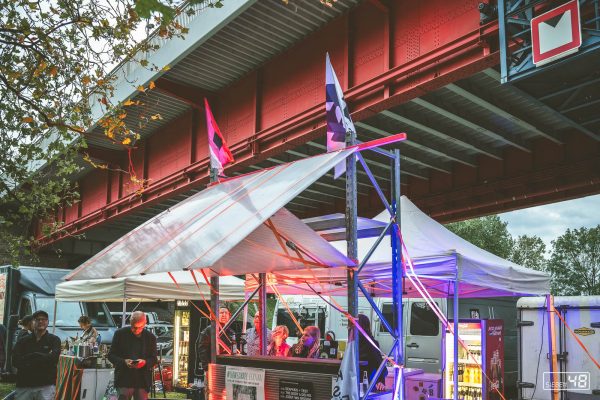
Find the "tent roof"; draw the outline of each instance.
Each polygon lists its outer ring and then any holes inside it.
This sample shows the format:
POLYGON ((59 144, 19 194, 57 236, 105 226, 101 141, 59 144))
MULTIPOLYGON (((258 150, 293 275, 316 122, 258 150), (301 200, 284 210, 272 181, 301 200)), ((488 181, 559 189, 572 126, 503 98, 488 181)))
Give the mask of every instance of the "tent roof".
POLYGON ((191 269, 207 269, 210 274, 231 275, 303 268, 307 265, 323 267, 336 267, 355 264, 293 215, 282 207, 320 177, 357 149, 349 149, 328 153, 230 179, 211 186, 160 214, 124 236, 80 266, 69 275, 66 279, 91 279, 128 276, 150 273, 191 269))
MULTIPOLYGON (((453 295, 453 285, 448 283, 458 277, 460 284, 460 297, 471 297, 536 295, 549 293, 550 279, 545 273, 525 268, 481 249, 451 232, 417 208, 407 197, 401 196, 401 225, 402 233, 409 255, 414 263, 417 274, 434 297, 444 297, 453 295)), ((269 282, 288 283, 289 287, 277 286, 280 293, 315 293, 301 282, 313 282, 313 289, 327 293, 343 293, 342 288, 346 279, 345 272, 334 270, 308 270, 279 272, 269 278, 269 282)), ((389 239, 384 239, 377 248, 359 276, 365 286, 372 287, 376 295, 391 294, 391 252, 389 239)), ((362 260, 378 238, 371 237, 358 240, 358 260, 362 260)), ((419 296, 408 279, 405 282, 405 295, 415 297, 419 296)), ((389 221, 389 213, 385 211, 374 218, 378 221, 389 221)), ((346 249, 346 241, 331 242, 338 250, 346 249)), ((252 279, 247 279, 247 286, 253 286, 252 279)))
MULTIPOLYGON (((125 299, 134 301, 153 300, 201 300, 203 295, 207 300, 210 296, 210 289, 201 275, 197 273, 198 287, 189 271, 177 271, 172 274, 178 285, 174 283, 167 273, 157 273, 143 276, 101 279, 77 280, 63 282, 57 285, 55 294, 58 301, 113 301, 120 302, 125 299)), ((219 294, 221 300, 235 300, 244 299, 244 280, 231 276, 226 277, 220 277, 219 294)))

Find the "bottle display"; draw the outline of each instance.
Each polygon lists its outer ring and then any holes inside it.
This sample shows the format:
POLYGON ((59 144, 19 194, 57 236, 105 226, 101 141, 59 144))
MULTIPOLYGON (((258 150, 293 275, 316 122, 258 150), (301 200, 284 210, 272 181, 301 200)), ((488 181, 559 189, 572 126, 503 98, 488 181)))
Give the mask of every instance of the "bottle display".
POLYGON ((502 365, 503 351, 502 340, 503 330, 502 321, 496 320, 460 320, 458 328, 458 334, 460 338, 458 352, 458 388, 454 388, 454 338, 452 333, 447 332, 445 341, 446 361, 444 373, 444 380, 445 398, 453 398, 456 389, 458 398, 464 400, 494 400, 492 393, 497 393, 503 391, 502 382, 503 370, 497 365, 502 365))
POLYGON ((174 383, 178 386, 183 387, 187 387, 188 375, 188 368, 190 329, 190 311, 186 310, 176 310, 175 314, 174 339, 173 369, 174 383))

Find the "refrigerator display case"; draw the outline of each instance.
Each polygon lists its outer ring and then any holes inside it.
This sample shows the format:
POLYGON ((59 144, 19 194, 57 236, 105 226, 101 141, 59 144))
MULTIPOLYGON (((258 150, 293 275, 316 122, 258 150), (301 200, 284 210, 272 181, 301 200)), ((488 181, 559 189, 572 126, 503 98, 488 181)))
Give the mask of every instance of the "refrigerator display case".
POLYGON ((175 386, 180 387, 188 387, 189 348, 190 340, 190 313, 189 309, 175 309, 174 338, 173 363, 173 382, 175 386))
MULTIPOLYGON (((458 398, 465 400, 500 400, 503 394, 504 386, 504 336, 502 320, 459 320, 458 334, 460 339, 464 342, 466 348, 459 344, 458 353, 458 398)), ((445 346, 444 389, 446 398, 454 398, 454 338, 452 333, 448 332, 445 338, 445 346)))

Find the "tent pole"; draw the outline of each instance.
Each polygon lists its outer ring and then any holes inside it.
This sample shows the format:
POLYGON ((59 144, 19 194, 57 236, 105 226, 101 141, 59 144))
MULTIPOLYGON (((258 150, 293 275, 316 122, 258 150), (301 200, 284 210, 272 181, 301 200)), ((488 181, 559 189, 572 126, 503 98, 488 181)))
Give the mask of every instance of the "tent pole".
MULTIPOLYGON (((211 364, 216 364, 216 357, 219 351, 219 347, 217 343, 218 339, 217 324, 217 320, 219 313, 219 276, 212 276, 210 279, 210 284, 212 287, 211 293, 210 306, 213 310, 213 314, 215 319, 211 319, 210 331, 211 339, 211 345, 210 352, 211 356, 210 361, 211 364)), ((210 168, 209 172, 210 174, 210 182, 218 182, 218 168, 210 168)))
POLYGON ((57 301, 55 297, 54 306, 53 315, 52 332, 50 333, 54 334, 55 333, 56 323, 57 305, 57 301))
POLYGON ((249 300, 255 295, 248 297, 247 291, 245 294, 246 302, 245 301, 246 306, 244 307, 243 308, 243 318, 242 333, 245 334, 246 334, 247 328, 246 330, 248 319, 248 306, 249 300))
POLYGON ((547 331, 548 337, 549 370, 551 386, 551 393, 550 400, 558 400, 559 396, 558 387, 559 389, 558 374, 559 371, 558 364, 556 342, 556 328, 554 310, 555 312, 553 295, 546 295, 546 305, 547 311, 546 315, 548 319, 547 331))
POLYGON ((261 329, 259 334, 260 342, 260 355, 266 355, 267 351, 267 344, 266 309, 267 311, 266 305, 267 301, 266 296, 267 292, 266 281, 266 273, 259 273, 259 301, 260 323, 261 329))
POLYGON ((126 297, 123 298, 122 311, 122 316, 121 327, 125 327, 126 319, 126 307, 127 301, 126 297))
POLYGON ((454 387, 453 396, 454 400, 458 400, 458 344, 459 346, 458 338, 459 328, 458 330, 459 322, 459 292, 458 270, 457 271, 454 282, 453 305, 453 322, 454 326, 453 333, 454 331, 453 340, 453 381, 454 387))
MULTIPOLYGON (((403 272, 401 261, 401 244, 399 239, 401 231, 401 202, 400 179, 400 151, 395 148, 394 153, 392 176, 393 175, 391 195, 393 216, 395 220, 391 236, 392 256, 392 286, 394 330, 394 334, 398 342, 394 356, 397 364, 403 366, 404 362, 403 318, 402 290, 403 272)), ((393 395, 394 400, 404 400, 404 383, 403 368, 395 368, 393 395)))
MULTIPOLYGON (((211 292, 211 296, 210 305, 212 307, 215 318, 218 318, 219 314, 219 276, 214 276, 210 278, 212 288, 211 292)), ((217 343, 218 338, 217 331, 217 322, 214 318, 211 322, 211 364, 216 364, 216 357, 219 351, 219 347, 217 343)))
MULTIPOLYGON (((350 260, 357 261, 358 256, 357 241, 357 170, 356 164, 357 158, 356 154, 352 154, 346 158, 346 196, 345 223, 347 247, 347 256, 350 260)), ((347 296, 348 312, 352 317, 357 318, 358 314, 358 290, 356 270, 347 269, 347 296)), ((358 332, 356 328, 351 328, 348 334, 348 345, 353 346, 354 354, 358 355, 358 332)), ((360 378, 359 373, 359 357, 356 357, 355 363, 351 367, 351 371, 356 377, 355 387, 358 395, 360 378)), ((356 132, 352 130, 348 130, 346 138, 346 146, 349 147, 356 144, 356 132)))

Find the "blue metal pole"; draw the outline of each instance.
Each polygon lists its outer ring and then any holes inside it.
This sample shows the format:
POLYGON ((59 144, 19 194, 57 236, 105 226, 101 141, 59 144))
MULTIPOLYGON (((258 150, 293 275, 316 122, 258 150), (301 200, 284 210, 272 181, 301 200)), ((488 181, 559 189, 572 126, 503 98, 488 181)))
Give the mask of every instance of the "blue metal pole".
POLYGON ((372 255, 379 245, 388 232, 393 222, 390 220, 373 245, 369 250, 365 256, 361 261, 358 267, 357 274, 361 274, 360 273, 369 260, 372 255))
POLYGON ((377 315, 379 317, 380 321, 392 336, 396 339, 398 338, 395 335, 395 330, 391 326, 366 289, 360 281, 357 282, 359 288, 371 306, 373 310, 377 315))
MULTIPOLYGON (((400 151, 394 149, 393 170, 393 186, 391 192, 392 196, 392 210, 396 222, 392 227, 391 241, 392 251, 392 285, 394 328, 394 334, 398 341, 398 346, 396 347, 395 356, 396 363, 403 367, 404 363, 403 319, 402 293, 403 287, 403 272, 401 264, 401 245, 398 236, 401 231, 401 219, 400 204, 401 200, 400 185, 400 151)), ((393 400, 404 400, 404 383, 403 368, 396 368, 394 377, 393 400)))

